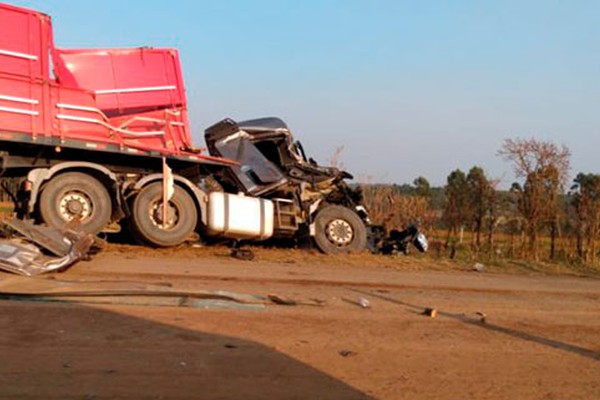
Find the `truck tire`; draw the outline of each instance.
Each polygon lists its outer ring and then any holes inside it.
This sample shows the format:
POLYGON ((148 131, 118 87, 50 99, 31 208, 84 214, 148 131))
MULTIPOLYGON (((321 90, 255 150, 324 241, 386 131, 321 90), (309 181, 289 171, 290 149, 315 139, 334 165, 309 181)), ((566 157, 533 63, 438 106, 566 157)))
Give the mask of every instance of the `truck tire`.
POLYGON ((315 220, 315 234, 314 238, 318 248, 324 253, 329 254, 343 254, 359 252, 363 250, 366 246, 366 227, 363 222, 357 214, 351 210, 343 206, 333 205, 322 209, 317 214, 315 220))
POLYGON ((110 221, 112 213, 112 205, 110 196, 105 186, 95 178, 87 174, 79 172, 68 172, 54 176, 44 187, 39 198, 39 211, 42 221, 55 228, 63 228, 65 224, 75 219, 79 219, 81 231, 94 234, 102 230, 110 221))
POLYGON ((167 247, 179 245, 189 237, 196 228, 198 217, 195 203, 189 194, 182 188, 176 185, 173 196, 169 202, 168 222, 165 228, 162 223, 163 218, 162 211, 162 182, 154 182, 143 188, 134 198, 131 206, 130 227, 135 238, 142 243, 157 247, 167 247))

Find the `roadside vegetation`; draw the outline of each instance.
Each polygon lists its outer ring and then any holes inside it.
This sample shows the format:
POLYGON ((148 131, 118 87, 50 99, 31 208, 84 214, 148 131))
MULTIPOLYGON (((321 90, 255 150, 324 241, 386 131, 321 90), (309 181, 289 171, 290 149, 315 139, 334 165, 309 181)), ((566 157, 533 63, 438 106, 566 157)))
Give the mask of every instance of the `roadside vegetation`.
POLYGON ((570 181, 570 150, 564 146, 532 138, 528 139, 506 139, 497 154, 512 165, 517 179, 509 189, 500 189, 498 180, 488 176, 482 166, 474 166, 467 172, 457 169, 450 172, 444 187, 431 187, 426 177, 418 177, 410 184, 397 185, 363 184, 363 190, 366 204, 375 223, 383 224, 388 229, 398 229, 417 221, 430 240, 430 251, 426 257, 503 266, 514 266, 539 271, 566 267, 584 273, 598 273, 600 269, 598 238, 600 231, 600 174, 579 171, 570 181))

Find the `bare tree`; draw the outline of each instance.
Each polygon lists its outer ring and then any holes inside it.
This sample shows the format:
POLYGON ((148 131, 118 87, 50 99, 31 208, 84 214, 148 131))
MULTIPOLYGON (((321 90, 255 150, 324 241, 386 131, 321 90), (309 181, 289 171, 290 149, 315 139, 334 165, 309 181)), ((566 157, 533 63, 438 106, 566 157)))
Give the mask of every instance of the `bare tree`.
POLYGON ((559 146, 549 141, 540 141, 534 138, 528 139, 517 139, 505 139, 499 153, 504 159, 513 163, 515 175, 525 180, 522 185, 518 183, 513 184, 513 189, 519 196, 519 209, 526 223, 526 232, 528 236, 530 255, 537 259, 537 243, 538 233, 543 223, 549 223, 551 235, 551 259, 555 254, 555 242, 558 234, 559 206, 559 195, 564 189, 568 176, 570 161, 570 150, 564 145, 559 146))
POLYGON ((329 160, 329 166, 340 169, 341 170, 345 169, 345 166, 342 160, 342 156, 344 151, 344 147, 342 144, 341 146, 337 146, 334 151, 330 156, 328 162, 329 160))

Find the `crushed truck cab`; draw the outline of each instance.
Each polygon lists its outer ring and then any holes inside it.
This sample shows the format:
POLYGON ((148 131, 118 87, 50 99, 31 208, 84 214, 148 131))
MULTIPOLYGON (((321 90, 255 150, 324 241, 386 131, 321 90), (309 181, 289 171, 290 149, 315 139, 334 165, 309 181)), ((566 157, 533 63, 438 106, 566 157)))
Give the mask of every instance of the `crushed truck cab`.
POLYGON ((249 196, 258 196, 273 201, 275 213, 274 236, 282 237, 312 236, 320 249, 327 253, 334 253, 359 251, 365 248, 367 231, 365 225, 368 221, 366 210, 361 204, 362 194, 359 188, 352 188, 344 181, 352 175, 336 168, 319 166, 316 162, 307 159, 300 143, 293 140, 292 133, 284 122, 277 118, 263 118, 239 122, 226 119, 208 128, 205 133, 205 139, 211 154, 234 160, 238 164, 221 170, 215 175, 223 190, 238 190, 249 196))

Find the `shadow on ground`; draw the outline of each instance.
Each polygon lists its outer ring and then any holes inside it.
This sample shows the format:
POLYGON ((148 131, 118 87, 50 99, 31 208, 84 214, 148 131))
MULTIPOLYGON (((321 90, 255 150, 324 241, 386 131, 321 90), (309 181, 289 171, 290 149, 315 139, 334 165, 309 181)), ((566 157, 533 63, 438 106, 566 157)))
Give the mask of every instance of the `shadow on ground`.
MULTIPOLYGON (((188 330, 95 308, 72 304, 18 302, 0 300, 0 398, 13 399, 211 399, 371 399, 367 395, 309 366, 261 344, 236 338, 188 330)), ((194 318, 203 318, 202 310, 194 318)))

